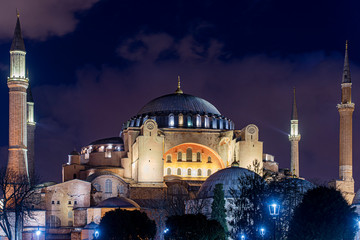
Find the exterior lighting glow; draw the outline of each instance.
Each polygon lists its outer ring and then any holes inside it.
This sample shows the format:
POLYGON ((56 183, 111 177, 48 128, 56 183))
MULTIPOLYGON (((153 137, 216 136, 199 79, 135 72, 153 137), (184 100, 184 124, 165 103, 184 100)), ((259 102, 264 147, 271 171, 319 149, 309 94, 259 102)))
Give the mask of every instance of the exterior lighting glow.
POLYGON ((245 240, 245 235, 242 234, 241 236, 241 240, 245 240))
POLYGON ((280 207, 281 206, 275 203, 274 203, 270 205, 269 206, 270 215, 274 217, 275 217, 279 215, 280 207))
POLYGON ((169 232, 169 228, 165 228, 163 232, 164 232, 164 234, 168 233, 169 232))
POLYGON ((261 237, 264 237, 265 233, 265 229, 263 227, 262 229, 261 227, 260 232, 261 237))
POLYGON ((36 235, 39 236, 40 236, 41 232, 39 229, 36 231, 36 235))
POLYGON ((95 238, 98 238, 100 234, 98 230, 95 230, 94 235, 95 238))

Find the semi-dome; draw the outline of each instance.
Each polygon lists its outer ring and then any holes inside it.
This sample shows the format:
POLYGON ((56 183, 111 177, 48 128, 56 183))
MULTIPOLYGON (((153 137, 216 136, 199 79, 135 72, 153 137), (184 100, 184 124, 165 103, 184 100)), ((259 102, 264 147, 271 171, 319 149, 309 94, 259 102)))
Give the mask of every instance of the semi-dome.
POLYGON ((90 143, 89 145, 93 145, 110 144, 122 144, 124 143, 122 138, 120 137, 109 137, 111 138, 106 138, 97 140, 90 143))
POLYGON ((257 175, 256 173, 247 169, 239 167, 234 164, 231 167, 220 170, 208 177, 206 181, 202 185, 198 193, 198 198, 212 198, 214 189, 217 184, 223 184, 224 198, 231 198, 230 190, 231 188, 236 189, 239 185, 239 179, 248 176, 253 176, 257 175))
POLYGON ((222 115, 214 105, 202 98, 187 94, 185 95, 178 84, 178 89, 172 94, 168 94, 154 99, 144 105, 138 113, 124 124, 123 129, 127 129, 129 127, 140 127, 147 119, 151 119, 157 122, 159 128, 194 128, 217 129, 223 129, 227 130, 234 129, 234 125, 232 121, 222 115))

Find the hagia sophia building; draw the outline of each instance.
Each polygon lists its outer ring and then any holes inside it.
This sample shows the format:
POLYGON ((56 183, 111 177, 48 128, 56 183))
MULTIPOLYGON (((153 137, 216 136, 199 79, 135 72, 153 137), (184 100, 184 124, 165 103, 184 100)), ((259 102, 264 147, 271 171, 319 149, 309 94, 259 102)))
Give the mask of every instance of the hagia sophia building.
MULTIPOLYGON (((42 200, 34 207, 35 217, 24 222, 23 239, 35 239, 35 232, 40 229, 43 233, 39 239, 92 239, 92 232, 106 212, 116 208, 141 210, 147 212, 150 218, 156 220, 161 230, 161 216, 155 211, 151 211, 146 204, 147 200, 161 199, 179 186, 195 199, 199 191, 211 198, 211 192, 215 183, 223 183, 226 198, 227 191, 245 171, 251 171, 262 176, 273 175, 296 180, 307 186, 312 184, 300 177, 299 162, 299 141, 301 140, 294 88, 294 95, 289 134, 291 163, 290 170, 280 169, 273 156, 263 152, 263 143, 259 137, 259 130, 256 125, 250 124, 236 129, 233 121, 227 116, 222 115, 216 107, 207 100, 182 92, 179 77, 176 91, 156 98, 146 104, 124 124, 119 136, 96 140, 81 148, 81 152, 73 151, 68 155, 68 161, 62 165, 62 183, 44 183, 37 186, 42 200)), ((34 135, 36 134, 35 109, 30 87, 31 82, 26 73, 26 52, 18 15, 10 52, 10 74, 7 80, 9 91, 9 153, 7 169, 25 176, 30 180, 34 177, 35 156, 34 151, 34 135)), ((352 116, 355 104, 351 101, 351 80, 348 56, 348 49, 346 43, 344 70, 341 85, 341 103, 337 105, 340 116, 340 137, 339 180, 329 183, 340 190, 348 202, 356 205, 360 203, 360 195, 355 195, 352 165, 352 116)), ((6 239, 4 232, 0 229, 0 239, 6 239)))

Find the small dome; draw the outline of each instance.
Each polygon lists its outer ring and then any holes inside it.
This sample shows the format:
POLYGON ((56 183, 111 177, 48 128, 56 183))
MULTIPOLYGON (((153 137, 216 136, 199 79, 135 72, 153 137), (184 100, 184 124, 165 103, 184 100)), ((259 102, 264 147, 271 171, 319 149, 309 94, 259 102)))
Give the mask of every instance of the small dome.
POLYGON ((287 178, 281 183, 284 184, 292 184, 296 185, 296 186, 302 194, 306 193, 308 191, 316 187, 314 184, 306 180, 298 178, 287 178))
POLYGON ((360 205, 360 188, 356 193, 354 199, 353 198, 353 203, 351 204, 356 205, 360 205))
POLYGON ((236 188, 239 184, 239 180, 237 179, 247 176, 255 175, 256 173, 247 169, 235 166, 231 166, 233 167, 226 168, 218 171, 210 176, 202 185, 198 193, 198 197, 201 198, 209 198, 213 197, 213 188, 214 190, 216 184, 223 184, 224 196, 226 198, 230 198, 232 197, 229 190, 232 188, 236 188))
POLYGON ((72 155, 72 156, 76 155, 80 155, 80 153, 75 150, 74 150, 68 155, 72 155))
POLYGON ((137 203, 130 199, 123 197, 111 197, 113 198, 109 198, 99 203, 96 207, 97 208, 140 208, 140 207, 137 203))
POLYGON ((93 145, 110 144, 122 144, 124 143, 122 138, 120 137, 112 137, 110 138, 100 139, 90 143, 89 145, 93 145))
POLYGON ((91 229, 96 229, 100 226, 99 225, 92 221, 91 223, 87 224, 84 228, 84 229, 88 229, 93 230, 91 229))
POLYGON ((186 94, 181 94, 173 93, 175 94, 170 94, 162 96, 151 101, 144 106, 138 113, 138 115, 146 115, 146 114, 150 115, 157 112, 170 113, 180 112, 187 113, 197 114, 198 113, 204 113, 210 115, 221 115, 215 106, 203 99, 198 97, 186 94))

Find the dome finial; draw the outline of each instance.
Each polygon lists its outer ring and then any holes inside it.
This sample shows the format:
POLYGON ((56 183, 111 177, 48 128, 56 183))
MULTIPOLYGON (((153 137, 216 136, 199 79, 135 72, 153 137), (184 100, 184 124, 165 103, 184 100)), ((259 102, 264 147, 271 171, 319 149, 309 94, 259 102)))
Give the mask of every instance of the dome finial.
POLYGON ((239 165, 240 167, 239 162, 235 161, 233 161, 231 165, 231 167, 239 167, 239 165))
POLYGON ((183 94, 183 92, 180 87, 181 86, 180 81, 180 77, 178 74, 178 83, 177 90, 174 92, 177 94, 183 94))
POLYGON ((16 9, 17 18, 19 18, 20 14, 17 8, 16 9))

